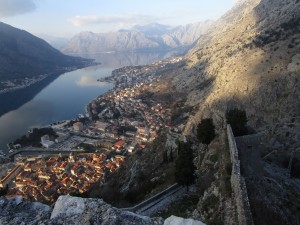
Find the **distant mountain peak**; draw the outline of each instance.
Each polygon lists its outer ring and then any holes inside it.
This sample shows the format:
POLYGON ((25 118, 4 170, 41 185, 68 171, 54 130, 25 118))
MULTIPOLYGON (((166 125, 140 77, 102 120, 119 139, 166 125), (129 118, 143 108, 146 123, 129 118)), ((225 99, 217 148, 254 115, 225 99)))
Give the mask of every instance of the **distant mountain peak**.
POLYGON ((185 47, 186 48, 190 47, 207 29, 212 22, 204 22, 196 23, 183 26, 173 27, 156 23, 152 23, 144 25, 137 25, 129 29, 122 29, 116 32, 102 33, 82 32, 72 38, 66 45, 61 48, 63 52, 71 54, 78 53, 95 53, 112 51, 116 52, 137 51, 162 50, 185 47))
POLYGON ((157 23, 149 23, 151 24, 142 25, 138 25, 134 26, 131 30, 135 30, 141 32, 142 32, 148 35, 161 35, 169 32, 172 28, 171 26, 159 24, 157 23))

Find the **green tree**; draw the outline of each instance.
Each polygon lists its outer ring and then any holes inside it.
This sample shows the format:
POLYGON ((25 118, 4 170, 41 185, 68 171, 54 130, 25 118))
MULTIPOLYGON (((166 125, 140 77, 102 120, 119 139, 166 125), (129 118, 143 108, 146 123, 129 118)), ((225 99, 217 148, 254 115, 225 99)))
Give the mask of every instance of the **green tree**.
POLYGON ((193 161, 193 152, 189 143, 179 142, 178 143, 178 156, 175 162, 175 179, 178 184, 182 185, 187 187, 187 191, 190 185, 194 183, 195 178, 194 174, 195 168, 193 161))
POLYGON ((236 108, 227 112, 226 117, 227 123, 230 124, 233 132, 234 136, 240 136, 248 134, 247 123, 247 118, 245 110, 240 110, 236 108))
POLYGON ((200 142, 207 145, 211 143, 215 136, 215 127, 211 118, 206 118, 208 119, 202 119, 200 123, 198 124, 197 129, 197 137, 200 142))

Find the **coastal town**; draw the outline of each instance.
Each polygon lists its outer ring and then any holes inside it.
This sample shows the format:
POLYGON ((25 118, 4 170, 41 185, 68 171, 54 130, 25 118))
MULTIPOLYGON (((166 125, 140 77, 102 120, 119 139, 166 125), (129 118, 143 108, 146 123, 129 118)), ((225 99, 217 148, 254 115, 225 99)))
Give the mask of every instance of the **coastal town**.
POLYGON ((115 88, 105 94, 94 99, 87 105, 85 115, 81 115, 77 118, 69 121, 62 121, 54 123, 47 127, 52 133, 42 135, 36 145, 27 146, 22 143, 14 143, 12 151, 39 151, 39 155, 23 156, 19 154, 15 154, 15 166, 9 170, 0 180, 0 187, 8 189, 6 196, 12 196, 21 195, 26 199, 52 204, 60 194, 83 194, 94 182, 105 181, 105 177, 117 170, 125 161, 127 156, 138 151, 146 151, 148 146, 158 135, 162 129, 172 128, 171 117, 171 111, 168 106, 152 99, 144 96, 147 90, 151 90, 160 79, 161 73, 171 63, 177 63, 180 59, 174 58, 167 61, 160 61, 147 66, 134 66, 126 67, 113 71, 112 76, 104 80, 114 82, 115 88), (53 155, 46 155, 42 152, 49 152, 58 152, 53 155))

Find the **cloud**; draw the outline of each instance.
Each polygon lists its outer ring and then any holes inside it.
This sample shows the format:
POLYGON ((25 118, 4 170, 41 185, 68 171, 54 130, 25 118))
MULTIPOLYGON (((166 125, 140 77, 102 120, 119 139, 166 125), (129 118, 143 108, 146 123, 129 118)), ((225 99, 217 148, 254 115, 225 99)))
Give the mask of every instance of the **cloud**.
POLYGON ((9 17, 13 16, 30 12, 34 11, 36 9, 36 5, 34 2, 34 0, 0 0, 0 17, 4 18, 5 17, 9 17))
POLYGON ((115 16, 99 16, 95 15, 81 16, 76 16, 68 19, 68 21, 72 23, 75 26, 81 26, 95 24, 103 24, 101 25, 108 24, 133 24, 137 23, 141 24, 145 23, 149 23, 153 22, 157 20, 158 19, 152 16, 148 15, 129 14, 131 15, 115 16))

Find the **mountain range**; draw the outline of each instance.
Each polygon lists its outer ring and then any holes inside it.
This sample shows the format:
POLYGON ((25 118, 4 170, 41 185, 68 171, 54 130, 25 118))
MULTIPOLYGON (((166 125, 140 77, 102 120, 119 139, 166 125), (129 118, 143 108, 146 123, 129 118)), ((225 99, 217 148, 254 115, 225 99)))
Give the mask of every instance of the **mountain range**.
POLYGON ((155 51, 186 47, 187 48, 192 46, 195 42, 208 28, 212 23, 212 21, 206 21, 182 26, 172 27, 155 23, 142 26, 138 25, 126 30, 125 29, 114 32, 104 33, 82 32, 75 36, 65 45, 60 50, 67 54, 85 54, 110 52, 155 51))

